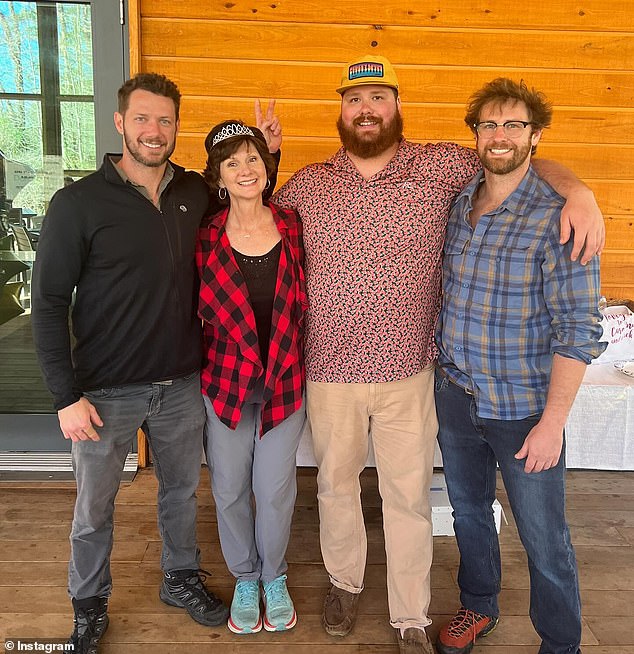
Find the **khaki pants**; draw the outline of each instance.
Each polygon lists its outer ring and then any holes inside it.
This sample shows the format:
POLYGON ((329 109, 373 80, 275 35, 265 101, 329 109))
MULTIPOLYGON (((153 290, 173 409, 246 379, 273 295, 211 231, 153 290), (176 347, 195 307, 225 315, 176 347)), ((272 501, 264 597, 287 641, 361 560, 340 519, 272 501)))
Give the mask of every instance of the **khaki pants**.
POLYGON ((412 377, 389 383, 348 384, 307 382, 307 405, 312 433, 314 452, 318 467, 318 499, 320 515, 320 536, 322 555, 332 584, 355 594, 362 590, 367 550, 366 534, 361 505, 359 476, 365 465, 369 447, 369 433, 371 429, 380 491, 383 502, 383 518, 387 564, 387 586, 391 625, 398 628, 425 627, 431 622, 427 615, 430 599, 430 571, 432 560, 432 526, 429 499, 435 441, 438 426, 433 395, 433 365, 412 377))

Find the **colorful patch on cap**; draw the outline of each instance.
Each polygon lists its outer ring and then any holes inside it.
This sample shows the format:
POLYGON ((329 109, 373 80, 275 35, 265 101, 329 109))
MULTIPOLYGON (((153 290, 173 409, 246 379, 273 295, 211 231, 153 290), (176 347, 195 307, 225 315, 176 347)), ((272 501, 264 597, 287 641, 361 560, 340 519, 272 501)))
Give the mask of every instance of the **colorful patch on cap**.
POLYGON ((360 62, 362 63, 357 63, 350 66, 348 76, 349 80, 353 80, 367 77, 380 78, 384 77, 384 67, 382 63, 372 62, 360 62))

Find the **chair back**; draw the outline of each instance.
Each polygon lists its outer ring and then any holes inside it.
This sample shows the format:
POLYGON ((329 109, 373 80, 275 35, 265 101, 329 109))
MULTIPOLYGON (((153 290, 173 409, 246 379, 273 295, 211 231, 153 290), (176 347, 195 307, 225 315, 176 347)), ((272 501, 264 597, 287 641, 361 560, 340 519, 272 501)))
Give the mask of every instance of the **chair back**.
POLYGON ((32 243, 30 239, 27 230, 23 226, 11 224, 11 228, 15 238, 18 251, 33 251, 34 249, 32 243))

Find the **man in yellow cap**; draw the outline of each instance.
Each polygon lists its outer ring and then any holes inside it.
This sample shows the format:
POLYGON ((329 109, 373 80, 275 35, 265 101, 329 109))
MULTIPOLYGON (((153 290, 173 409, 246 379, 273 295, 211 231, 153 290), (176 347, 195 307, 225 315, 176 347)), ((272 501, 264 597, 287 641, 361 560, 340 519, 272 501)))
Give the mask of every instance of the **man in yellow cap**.
MULTIPOLYGON (((433 395, 434 362, 437 354, 433 331, 440 305, 441 253, 450 203, 481 167, 476 151, 449 143, 418 145, 404 139, 398 81, 391 63, 383 57, 369 54, 346 65, 338 89, 342 110, 337 124, 343 147, 329 160, 300 169, 274 196, 275 203, 296 207, 303 219, 306 251, 306 279, 309 298, 306 339, 307 403, 317 464, 322 556, 332 584, 324 603, 323 626, 330 635, 345 636, 353 627, 365 571, 367 543, 360 497, 359 476, 367 460, 371 431, 383 508, 390 621, 396 632, 401 653, 433 653, 427 634, 432 554, 432 527, 429 497, 437 424, 433 395)), ((563 196, 577 197, 577 208, 588 209, 574 225, 577 254, 589 231, 584 257, 588 260, 600 245, 603 222, 590 190, 556 164, 534 161, 534 166, 563 196)))

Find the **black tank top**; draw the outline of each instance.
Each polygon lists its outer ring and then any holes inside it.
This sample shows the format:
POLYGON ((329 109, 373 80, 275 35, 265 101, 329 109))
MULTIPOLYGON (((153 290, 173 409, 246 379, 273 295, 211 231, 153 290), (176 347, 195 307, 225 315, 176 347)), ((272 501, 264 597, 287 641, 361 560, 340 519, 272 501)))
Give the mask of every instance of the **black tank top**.
POLYGON ((245 280, 255 318, 262 363, 265 370, 267 366, 273 306, 281 248, 280 240, 267 254, 253 256, 243 254, 232 248, 235 257, 245 280))

